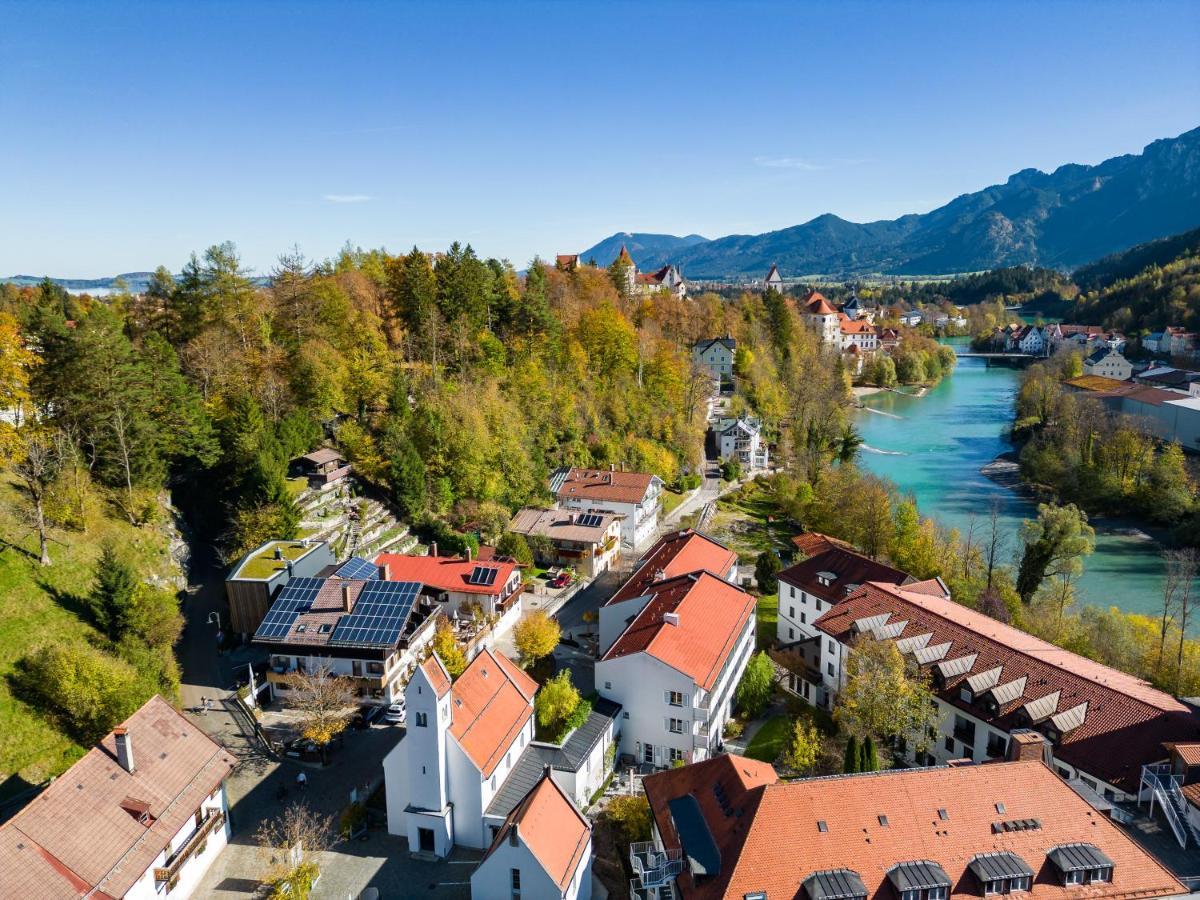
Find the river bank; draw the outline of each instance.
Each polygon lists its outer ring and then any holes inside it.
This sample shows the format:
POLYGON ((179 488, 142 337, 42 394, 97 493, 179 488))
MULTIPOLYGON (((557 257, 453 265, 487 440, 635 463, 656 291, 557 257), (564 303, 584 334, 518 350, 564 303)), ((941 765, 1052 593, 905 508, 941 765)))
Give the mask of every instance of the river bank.
MULTIPOLYGON (((890 391, 874 391, 855 398, 861 405, 854 422, 864 441, 859 465, 896 483, 902 492, 914 494, 922 513, 961 532, 982 527, 994 503, 999 504, 1006 556, 1015 561, 1022 521, 1037 517, 1035 495, 998 482, 982 471, 999 459, 1016 464, 1008 437, 1019 372, 1005 367, 987 367, 982 360, 960 359, 954 371, 921 397, 890 391)), ((1097 535, 1095 552, 1085 560, 1084 573, 1078 584, 1081 600, 1094 606, 1117 606, 1132 612, 1153 613, 1161 603, 1163 565, 1159 548, 1151 533, 1122 520, 1094 519, 1097 535)), ((1012 466, 1004 466, 1007 480, 1012 480, 1012 466)))

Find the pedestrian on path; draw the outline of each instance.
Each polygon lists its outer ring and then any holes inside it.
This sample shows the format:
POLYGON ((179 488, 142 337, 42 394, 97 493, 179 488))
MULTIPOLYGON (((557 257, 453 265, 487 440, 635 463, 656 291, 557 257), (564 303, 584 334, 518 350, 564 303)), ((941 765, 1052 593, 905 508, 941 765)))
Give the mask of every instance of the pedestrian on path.
POLYGON ((306 788, 307 780, 306 773, 302 771, 296 776, 296 781, 298 788, 302 791, 306 788))
POLYGON ((208 707, 208 698, 202 697, 200 702, 199 713, 203 715, 207 715, 208 707))

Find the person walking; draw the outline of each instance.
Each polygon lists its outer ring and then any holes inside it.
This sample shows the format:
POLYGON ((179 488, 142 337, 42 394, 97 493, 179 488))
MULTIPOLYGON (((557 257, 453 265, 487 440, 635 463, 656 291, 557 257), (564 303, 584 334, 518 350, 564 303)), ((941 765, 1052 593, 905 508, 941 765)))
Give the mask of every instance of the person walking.
POLYGON ((302 791, 306 788, 307 780, 307 776, 305 772, 301 771, 296 778, 296 783, 299 789, 302 791))

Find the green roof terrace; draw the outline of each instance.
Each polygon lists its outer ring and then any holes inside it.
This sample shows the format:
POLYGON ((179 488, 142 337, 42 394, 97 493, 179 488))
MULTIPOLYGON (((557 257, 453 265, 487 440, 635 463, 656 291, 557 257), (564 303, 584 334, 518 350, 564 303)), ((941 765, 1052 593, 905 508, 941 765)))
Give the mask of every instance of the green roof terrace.
POLYGON ((284 541, 270 541, 248 554, 243 560, 230 574, 229 579, 250 580, 268 580, 278 573, 286 570, 288 562, 296 562, 320 546, 320 542, 284 541))

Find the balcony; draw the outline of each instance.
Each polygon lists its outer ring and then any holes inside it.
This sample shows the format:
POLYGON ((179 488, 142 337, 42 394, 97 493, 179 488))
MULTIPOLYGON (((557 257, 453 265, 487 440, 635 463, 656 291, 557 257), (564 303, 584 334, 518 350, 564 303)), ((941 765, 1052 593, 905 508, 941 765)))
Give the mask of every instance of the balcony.
POLYGON ((639 878, 630 879, 630 894, 631 900, 676 900, 677 896, 672 881, 657 887, 646 887, 639 878))
POLYGON ((165 866, 154 868, 154 876, 157 883, 171 884, 177 877, 179 872, 191 857, 202 851, 210 834, 224 823, 225 816, 221 810, 209 810, 203 822, 189 838, 169 857, 165 866))
POLYGON ((631 865, 636 877, 632 880, 638 884, 640 890, 658 888, 671 882, 682 872, 683 863, 681 849, 657 850, 652 842, 638 842, 630 845, 630 857, 631 865))

